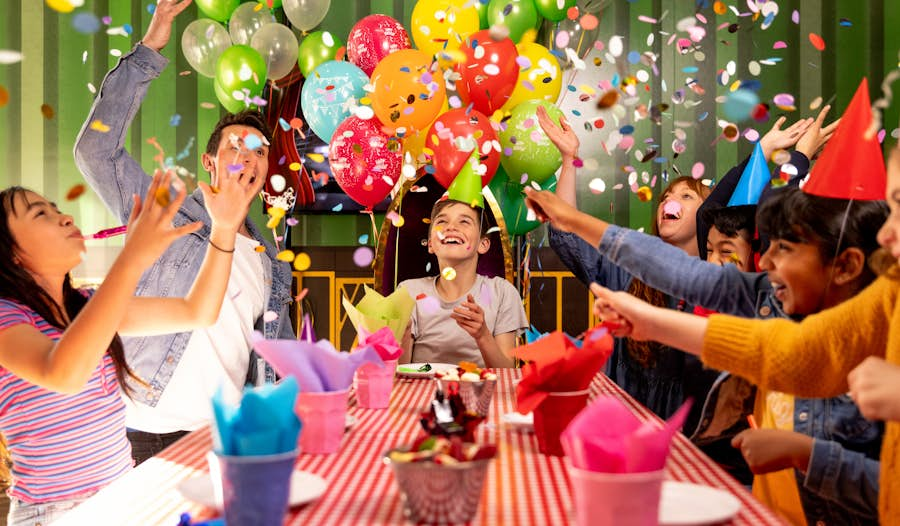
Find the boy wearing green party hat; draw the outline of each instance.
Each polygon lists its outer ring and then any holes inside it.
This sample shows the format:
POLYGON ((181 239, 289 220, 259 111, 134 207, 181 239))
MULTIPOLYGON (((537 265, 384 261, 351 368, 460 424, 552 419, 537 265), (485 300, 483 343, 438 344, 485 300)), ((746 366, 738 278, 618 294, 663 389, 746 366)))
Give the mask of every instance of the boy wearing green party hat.
POLYGON ((455 364, 461 361, 473 362, 481 367, 511 367, 515 364, 510 352, 516 345, 516 338, 528 325, 521 299, 515 287, 503 278, 479 275, 476 271, 479 256, 486 253, 490 247, 487 224, 484 220, 484 201, 481 192, 480 164, 474 151, 449 188, 447 196, 440 199, 432 209, 427 249, 436 256, 440 271, 439 275, 407 280, 399 285, 405 287, 416 301, 409 327, 402 343, 404 350, 399 363, 439 362, 455 364))

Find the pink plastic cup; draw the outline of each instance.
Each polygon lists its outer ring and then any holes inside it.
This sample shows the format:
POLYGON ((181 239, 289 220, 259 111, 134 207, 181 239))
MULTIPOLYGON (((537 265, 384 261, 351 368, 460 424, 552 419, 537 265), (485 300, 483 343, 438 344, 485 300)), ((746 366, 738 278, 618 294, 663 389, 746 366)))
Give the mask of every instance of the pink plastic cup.
POLYGON ((382 409, 388 407, 390 400, 397 360, 385 361, 383 367, 368 363, 357 369, 354 378, 357 402, 360 407, 374 409, 382 409))
POLYGON ((340 391, 328 392, 302 392, 298 394, 295 411, 302 422, 302 427, 299 439, 299 448, 302 453, 327 454, 337 452, 340 448, 345 426, 345 420, 349 388, 340 391))
POLYGON ((576 468, 567 462, 567 468, 572 489, 577 526, 655 526, 659 524, 659 508, 664 471, 629 473, 608 473, 588 471, 576 468))
POLYGON ((588 390, 561 392, 551 392, 534 410, 534 430, 538 443, 539 451, 544 454, 558 456, 565 456, 559 437, 574 417, 586 406, 589 394, 588 390))

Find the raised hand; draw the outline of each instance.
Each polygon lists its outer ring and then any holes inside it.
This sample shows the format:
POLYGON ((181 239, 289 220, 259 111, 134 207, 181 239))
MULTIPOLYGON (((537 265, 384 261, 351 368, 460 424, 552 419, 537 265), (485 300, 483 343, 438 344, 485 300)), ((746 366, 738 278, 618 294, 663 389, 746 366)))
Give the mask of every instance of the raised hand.
POLYGON ((251 177, 228 172, 218 178, 218 186, 214 189, 204 182, 199 182, 198 185, 204 196, 205 206, 212 220, 212 228, 228 232, 237 232, 243 225, 251 204, 260 191, 259 181, 253 181, 251 177))
POLYGON ((557 229, 563 231, 571 232, 575 230, 577 217, 582 213, 555 194, 549 191, 536 191, 529 187, 525 187, 524 191, 526 195, 526 204, 535 214, 541 222, 550 222, 557 229))
POLYGON ((476 303, 472 295, 468 294, 466 300, 453 310, 450 316, 463 329, 477 341, 490 333, 485 323, 484 312, 482 308, 476 303))
POLYGON ((840 123, 840 119, 836 120, 827 126, 823 127, 825 117, 831 108, 831 105, 826 105, 819 113, 816 119, 807 129, 796 145, 796 151, 804 154, 809 159, 813 159, 829 140, 840 123))
POLYGON ((564 162, 571 161, 577 157, 580 144, 578 137, 568 124, 564 117, 560 116, 560 124, 558 127, 552 120, 543 106, 538 106, 536 113, 539 124, 545 133, 558 149, 562 156, 564 162))
POLYGON ((647 340, 652 339, 653 331, 649 328, 652 312, 656 307, 626 292, 616 292, 601 286, 596 283, 592 283, 589 288, 596 298, 594 305, 594 314, 601 319, 608 328, 611 334, 617 337, 629 337, 636 340, 647 340))
POLYGON ((749 467, 754 474, 761 474, 793 468, 806 472, 813 447, 813 438, 796 432, 773 429, 748 429, 735 436, 732 440, 731 445, 740 450, 749 467))
POLYGON ((192 0, 157 0, 157 5, 149 26, 142 40, 143 45, 158 51, 164 48, 170 39, 172 26, 175 17, 183 11, 191 4, 192 0))
POLYGON ((759 140, 766 160, 770 160, 772 155, 776 150, 792 148, 799 141, 814 120, 810 118, 801 119, 796 122, 787 128, 782 130, 781 127, 786 121, 786 117, 783 116, 778 118, 769 131, 759 140))
POLYGON ((134 205, 128 222, 127 235, 122 255, 139 268, 149 267, 168 247, 177 238, 196 231, 203 225, 200 221, 176 227, 171 222, 186 197, 185 185, 170 171, 163 173, 157 170, 143 200, 138 196, 134 195, 134 205), (175 199, 169 200, 169 183, 178 191, 175 199))
POLYGON ((851 395, 863 415, 867 418, 873 420, 900 421, 900 366, 890 363, 879 357, 868 357, 862 363, 852 370, 848 376, 848 383, 851 395))

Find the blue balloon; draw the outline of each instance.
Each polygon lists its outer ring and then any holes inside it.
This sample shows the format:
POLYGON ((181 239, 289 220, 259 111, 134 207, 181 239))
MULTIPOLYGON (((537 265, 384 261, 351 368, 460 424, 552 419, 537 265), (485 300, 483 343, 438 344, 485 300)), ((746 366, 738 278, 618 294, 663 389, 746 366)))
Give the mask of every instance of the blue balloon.
POLYGON ((741 88, 729 94, 726 99, 723 105, 723 111, 726 117, 732 121, 737 122, 743 121, 750 117, 752 111, 759 102, 759 97, 755 92, 748 89, 741 88))
POLYGON ((363 88, 369 82, 369 78, 361 69, 349 62, 329 61, 321 64, 306 78, 301 93, 301 102, 303 114, 313 132, 327 144, 331 141, 332 136, 340 123, 352 114, 350 108, 366 95, 363 88))

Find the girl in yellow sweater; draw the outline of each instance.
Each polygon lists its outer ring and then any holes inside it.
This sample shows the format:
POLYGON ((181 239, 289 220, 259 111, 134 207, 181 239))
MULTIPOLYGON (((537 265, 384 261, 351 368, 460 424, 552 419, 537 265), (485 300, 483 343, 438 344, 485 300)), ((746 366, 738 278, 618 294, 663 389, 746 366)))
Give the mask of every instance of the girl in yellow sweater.
POLYGON ((597 296, 595 312, 614 327, 614 335, 642 339, 652 339, 697 355, 710 367, 731 371, 764 388, 810 397, 832 397, 849 391, 867 418, 887 421, 881 457, 879 516, 882 525, 900 524, 900 478, 895 473, 900 467, 900 268, 897 263, 900 258, 900 149, 894 149, 889 158, 887 198, 891 213, 877 237, 885 251, 872 262, 882 275, 857 296, 835 307, 810 316, 798 323, 783 319, 752 320, 720 315, 703 318, 651 306, 628 294, 607 290, 595 284, 591 288, 597 296))

